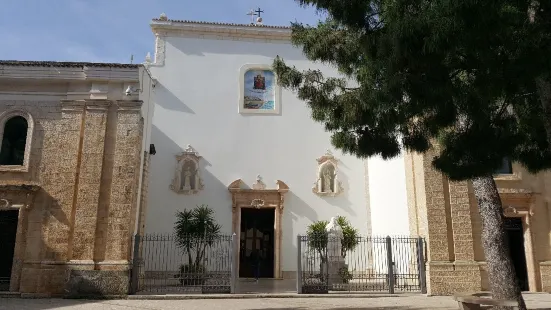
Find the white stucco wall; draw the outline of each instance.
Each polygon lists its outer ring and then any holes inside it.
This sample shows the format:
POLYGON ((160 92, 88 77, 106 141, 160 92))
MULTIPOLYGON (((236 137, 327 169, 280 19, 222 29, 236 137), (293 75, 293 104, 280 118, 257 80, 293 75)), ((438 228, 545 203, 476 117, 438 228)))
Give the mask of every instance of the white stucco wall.
POLYGON ((371 234, 379 236, 395 236, 400 235, 404 236, 409 235, 409 225, 406 188, 405 171, 405 164, 403 154, 390 160, 384 160, 379 156, 368 158, 368 165, 369 193, 370 199, 371 221, 371 234))
MULTIPOLYGON (((286 197, 283 218, 283 252, 282 271, 291 271, 296 269, 296 235, 305 233, 307 226, 315 221, 338 215, 346 216, 362 235, 368 234, 369 210, 369 199, 365 191, 365 169, 363 161, 335 150, 330 143, 330 134, 324 131, 322 125, 311 120, 309 108, 291 92, 283 90, 281 100, 281 115, 243 115, 238 113, 240 68, 246 64, 271 64, 276 55, 282 56, 287 63, 300 69, 319 68, 332 75, 334 71, 307 61, 300 51, 289 44, 169 37, 166 41, 164 66, 152 67, 151 72, 158 81, 154 94, 156 104, 152 127, 151 142, 155 144, 157 153, 151 160, 148 212, 145 232, 172 232, 175 212, 199 204, 207 204, 214 209, 224 232, 231 233, 231 196, 226 187, 233 181, 240 178, 250 186, 255 180, 257 173, 261 175, 268 188, 275 188, 275 179, 283 180, 291 189, 286 197), (195 196, 179 195, 168 189, 176 167, 175 155, 183 150, 188 143, 203 157, 201 167, 205 189, 195 196), (312 193, 312 185, 316 181, 317 165, 316 159, 324 154, 329 148, 339 160, 339 177, 345 189, 345 193, 337 197, 319 197, 312 193)), ((369 181, 375 192, 370 192, 371 208, 377 210, 378 219, 373 220, 373 232, 384 232, 398 223, 407 222, 403 160, 381 163, 369 160, 369 181), (392 203, 402 203, 401 207, 392 207, 392 203), (395 193, 396 186, 402 193, 395 193)))

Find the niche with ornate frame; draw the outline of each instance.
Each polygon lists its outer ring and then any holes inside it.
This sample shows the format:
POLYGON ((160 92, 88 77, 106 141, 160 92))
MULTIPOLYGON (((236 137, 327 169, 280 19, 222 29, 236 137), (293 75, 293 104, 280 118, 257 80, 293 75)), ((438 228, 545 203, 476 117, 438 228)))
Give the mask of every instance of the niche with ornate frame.
POLYGON ((329 149, 324 155, 317 159, 318 165, 317 178, 312 189, 313 193, 319 196, 326 196, 333 197, 338 195, 345 191, 341 182, 338 177, 338 161, 329 149))
POLYGON ((201 178, 199 162, 202 157, 194 150, 192 146, 188 144, 183 152, 176 155, 177 165, 174 177, 170 186, 170 189, 180 194, 189 195, 196 194, 205 187, 201 178))

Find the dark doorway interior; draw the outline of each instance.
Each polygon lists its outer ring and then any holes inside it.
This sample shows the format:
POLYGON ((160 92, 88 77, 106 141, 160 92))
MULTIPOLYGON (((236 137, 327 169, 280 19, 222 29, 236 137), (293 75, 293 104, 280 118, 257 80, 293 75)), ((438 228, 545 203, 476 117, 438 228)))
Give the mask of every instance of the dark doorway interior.
POLYGON ((522 222, 521 218, 505 218, 505 228, 510 248, 510 252, 521 290, 524 291, 529 291, 528 278, 525 249, 524 244, 524 235, 522 222))
POLYGON ((8 291, 10 282, 14 253, 19 211, 17 210, 8 210, 6 211, 0 211, 0 262, 0 291, 8 291))
POLYGON ((254 252, 258 253, 259 271, 259 278, 273 278, 274 274, 274 231, 275 209, 271 208, 253 209, 255 208, 241 208, 241 215, 240 246, 239 276, 245 278, 250 278, 254 277, 254 252))

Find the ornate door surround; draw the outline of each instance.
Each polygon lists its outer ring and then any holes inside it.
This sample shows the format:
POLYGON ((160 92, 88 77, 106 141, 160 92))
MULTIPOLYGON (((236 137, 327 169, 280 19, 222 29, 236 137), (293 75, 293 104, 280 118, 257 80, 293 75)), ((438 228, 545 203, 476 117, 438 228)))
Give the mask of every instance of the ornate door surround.
POLYGON ((36 194, 40 189, 39 185, 31 184, 0 184, 0 211, 9 210, 17 210, 19 214, 18 219, 12 268, 11 274, 9 292, 19 292, 21 275, 26 247, 27 235, 28 213, 33 205, 36 194))
MULTIPOLYGON (((236 234, 237 240, 240 240, 241 208, 275 208, 274 233, 274 278, 281 279, 282 275, 281 265, 282 249, 281 245, 282 241, 282 217, 284 209, 284 196, 289 191, 289 187, 281 180, 276 180, 276 189, 266 189, 259 176, 256 183, 253 185, 253 189, 245 188, 245 184, 240 178, 234 181, 227 187, 232 196, 232 231, 236 234)), ((238 266, 239 266, 240 241, 238 247, 237 252, 233 254, 238 266)), ((239 275, 239 270, 236 271, 239 275)))
POLYGON ((536 259, 534 251, 534 234, 532 225, 536 198, 533 193, 505 193, 500 190, 500 197, 501 199, 505 217, 514 217, 521 218, 522 222, 524 239, 524 249, 527 268, 529 291, 541 291, 540 270, 539 265, 536 259))

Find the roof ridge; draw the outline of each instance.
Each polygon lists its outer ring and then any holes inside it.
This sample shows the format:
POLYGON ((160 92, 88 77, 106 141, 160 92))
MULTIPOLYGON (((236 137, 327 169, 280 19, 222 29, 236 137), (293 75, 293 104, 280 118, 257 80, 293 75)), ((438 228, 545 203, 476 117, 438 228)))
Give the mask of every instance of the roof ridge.
POLYGON ((256 24, 252 23, 248 24, 221 22, 196 21, 190 20, 167 19, 153 18, 152 21, 159 22, 167 22, 180 23, 197 24, 210 25, 229 26, 248 27, 255 28, 259 28, 282 29, 291 29, 291 27, 289 26, 266 25, 262 24, 256 24))
POLYGON ((94 67, 103 67, 126 68, 138 68, 141 64, 116 63, 109 63, 87 62, 79 62, 57 61, 37 61, 29 60, 31 61, 21 60, 0 60, 0 65, 25 66, 49 66, 54 65, 58 67, 81 67, 85 66, 94 67))

